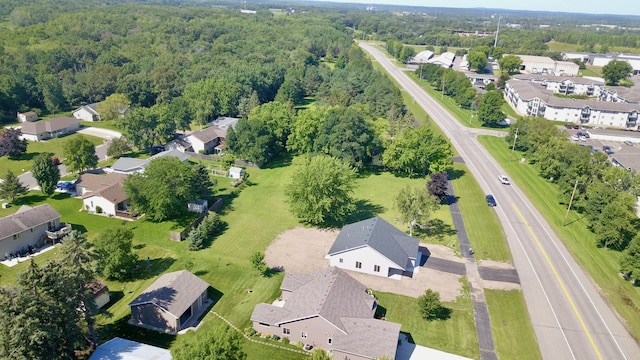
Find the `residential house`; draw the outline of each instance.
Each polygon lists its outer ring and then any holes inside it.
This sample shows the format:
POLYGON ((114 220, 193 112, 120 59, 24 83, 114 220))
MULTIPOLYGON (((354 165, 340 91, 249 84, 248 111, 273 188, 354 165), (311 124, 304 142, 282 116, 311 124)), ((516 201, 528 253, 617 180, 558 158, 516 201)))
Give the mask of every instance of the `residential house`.
POLYGON ((99 112, 97 110, 97 103, 91 103, 93 104, 84 105, 77 109, 72 112, 73 117, 79 120, 93 122, 101 120, 99 112))
POLYGON ((22 138, 31 141, 39 141, 48 139, 73 133, 80 128, 79 120, 71 117, 56 117, 58 118, 53 118, 47 121, 26 122, 21 126, 22 138))
POLYGON ((186 139, 191 145, 193 152, 207 154, 215 152, 215 153, 219 153, 223 151, 226 138, 226 131, 216 126, 207 127, 209 128, 194 132, 187 136, 186 139))
POLYGON ((116 337, 97 347, 88 360, 172 360, 172 356, 169 350, 129 340, 117 337, 116 337))
POLYGON ((124 157, 120 157, 108 170, 108 172, 114 172, 123 174, 142 173, 152 160, 162 157, 171 156, 178 158, 181 162, 187 162, 190 156, 176 149, 163 151, 147 159, 140 159, 124 157))
POLYGON ((94 297, 94 301, 97 307, 97 308, 101 308, 110 302, 110 292, 105 282, 101 280, 95 280, 88 284, 88 289, 92 292, 94 297))
POLYGON ((344 226, 327 254, 326 258, 330 260, 330 266, 335 266, 340 268, 388 278, 401 279, 403 275, 409 275, 418 270, 421 256, 419 249, 419 240, 409 236, 381 218, 376 217, 344 226))
POLYGON ((334 267, 329 267, 312 273, 286 273, 281 285, 282 297, 273 304, 260 303, 256 305, 251 316, 254 329, 264 334, 272 334, 289 339, 291 343, 302 342, 328 351, 333 355, 333 359, 345 359, 354 360, 379 358, 385 356, 391 359, 395 357, 401 324, 375 319, 377 304, 375 297, 367 293, 365 286, 354 279, 341 269, 334 267))
POLYGON ((100 174, 86 173, 81 175, 79 179, 76 183, 76 188, 78 196, 82 197, 84 209, 91 213, 105 214, 111 216, 120 215, 120 213, 127 215, 129 203, 124 187, 124 181, 127 176, 126 174, 114 173, 100 174))
POLYGON ((30 112, 21 113, 17 112, 17 118, 19 122, 32 122, 37 121, 39 117, 37 113, 32 111, 28 111, 30 112))
POLYGON ((31 248, 37 248, 44 244, 48 236, 46 232, 59 230, 63 227, 60 221, 61 215, 52 207, 48 203, 34 207, 24 205, 20 207, 16 213, 0 219, 0 256, 8 257, 15 253, 25 252, 31 248))
POLYGON ((211 303, 208 297, 207 291, 209 287, 208 283, 186 270, 183 270, 164 274, 153 283, 129 304, 131 311, 131 318, 129 323, 135 325, 168 333, 175 334, 200 317, 211 303))

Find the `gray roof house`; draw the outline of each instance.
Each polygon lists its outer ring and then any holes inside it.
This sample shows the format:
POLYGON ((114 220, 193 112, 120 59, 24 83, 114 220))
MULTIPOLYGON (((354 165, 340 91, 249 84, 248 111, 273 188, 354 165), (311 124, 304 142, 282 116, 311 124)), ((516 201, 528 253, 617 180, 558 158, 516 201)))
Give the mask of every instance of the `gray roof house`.
POLYGON ((16 213, 0 219, 0 256, 5 257, 26 250, 30 246, 36 248, 44 243, 48 236, 47 231, 51 231, 55 232, 61 228, 60 218, 61 216, 55 209, 48 204, 44 204, 35 207, 31 207, 24 205, 18 209, 16 213))
POLYGON ((418 269, 421 256, 419 249, 419 242, 417 238, 410 237, 380 217, 376 217, 344 226, 327 254, 326 258, 330 260, 330 266, 335 266, 340 268, 380 276, 401 279, 402 275, 409 275, 418 269))
POLYGON ((74 132, 80 128, 80 124, 79 120, 72 117, 56 117, 47 121, 25 122, 21 125, 22 138, 31 141, 39 141, 59 136, 70 134, 74 132))
POLYGON ((384 356, 394 358, 397 346, 400 324, 374 319, 377 306, 375 298, 367 293, 365 287, 342 270, 335 267, 330 267, 311 273, 286 273, 281 285, 282 297, 272 305, 264 303, 256 305, 251 316, 254 329, 264 334, 272 334, 288 338, 293 343, 300 341, 330 351, 335 359, 372 359, 384 356))
POLYGON ((141 159, 125 157, 121 157, 111 166, 109 170, 113 172, 124 174, 128 174, 144 172, 144 170, 152 160, 162 157, 169 156, 177 157, 180 161, 184 162, 189 159, 189 155, 185 153, 175 149, 171 149, 169 150, 163 151, 146 159, 141 159))
POLYGON ((117 337, 116 337, 97 347, 88 360, 171 360, 172 356, 169 350, 141 343, 117 337))
POLYGON ((184 270, 164 274, 153 283, 129 304, 131 311, 130 324, 172 334, 176 333, 194 323, 211 303, 207 293, 209 284, 188 271, 184 270))
POLYGON ((98 111, 97 112, 97 107, 98 103, 91 103, 93 104, 84 105, 77 109, 72 112, 74 118, 85 121, 100 121, 100 115, 98 111))

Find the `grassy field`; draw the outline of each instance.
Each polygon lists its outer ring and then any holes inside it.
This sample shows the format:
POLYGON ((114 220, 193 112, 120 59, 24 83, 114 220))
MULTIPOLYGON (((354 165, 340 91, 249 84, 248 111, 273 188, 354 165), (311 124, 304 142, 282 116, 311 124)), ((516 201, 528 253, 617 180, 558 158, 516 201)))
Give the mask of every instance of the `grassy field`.
MULTIPOLYGON (((525 193, 543 215, 579 263, 590 275, 598 285, 602 293, 625 320, 632 334, 637 340, 640 335, 640 287, 634 287, 618 275, 620 252, 596 247, 593 235, 588 229, 587 221, 579 214, 575 212, 570 213, 567 226, 562 226, 566 210, 566 206, 558 204, 557 195, 557 186, 539 177, 537 171, 533 166, 515 161, 508 162, 510 150, 503 139, 487 136, 480 136, 479 140, 525 193)), ((518 153, 517 159, 523 155, 518 153)))
POLYGON ((466 165, 459 163, 455 163, 451 176, 458 203, 464 218, 465 228, 475 253, 476 260, 511 261, 511 255, 502 228, 495 212, 486 204, 485 195, 476 180, 473 178, 466 165), (472 213, 474 216, 467 216, 472 213))
MULTIPOLYGON (((583 45, 577 44, 573 44, 558 42, 553 40, 547 43, 550 51, 559 52, 575 52, 580 51, 583 47, 583 45)), ((636 48, 625 47, 615 46, 610 46, 608 51, 611 52, 635 53, 639 50, 636 48)), ((599 53, 602 45, 598 44, 593 49, 595 53, 599 53)))
POLYGON ((450 319, 442 320, 426 321, 419 316, 417 302, 415 298, 380 292, 375 293, 380 307, 384 310, 386 320, 402 324, 401 331, 408 334, 414 343, 475 359, 479 359, 479 349, 475 329, 471 299, 466 279, 462 279, 464 291, 462 295, 457 298, 456 302, 448 303, 446 302, 442 305, 451 310, 450 319))
POLYGON ((517 290, 507 291, 485 289, 485 295, 490 315, 491 327, 497 354, 499 359, 542 359, 527 311, 523 296, 521 292, 517 290))
POLYGON ((26 171, 30 171, 32 166, 33 160, 39 153, 52 153, 57 157, 62 159, 62 154, 63 144, 70 139, 80 136, 84 137, 91 141, 96 146, 103 143, 103 139, 91 136, 78 134, 72 134, 67 136, 38 142, 28 141, 27 152, 25 153, 10 159, 6 156, 0 157, 0 177, 4 177, 7 170, 11 170, 14 174, 18 175, 26 171))

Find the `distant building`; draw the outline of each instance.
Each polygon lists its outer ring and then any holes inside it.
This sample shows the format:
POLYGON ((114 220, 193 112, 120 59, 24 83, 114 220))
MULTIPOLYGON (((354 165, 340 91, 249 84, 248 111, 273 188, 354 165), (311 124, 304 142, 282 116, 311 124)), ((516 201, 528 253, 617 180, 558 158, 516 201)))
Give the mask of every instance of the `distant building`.
POLYGON ((573 62, 563 61, 557 61, 545 56, 517 55, 522 61, 520 71, 531 74, 544 74, 562 76, 577 76, 579 73, 579 66, 573 62))
POLYGON ((91 122, 100 121, 100 115, 96 109, 98 103, 91 103, 93 104, 84 105, 77 109, 72 112, 74 118, 84 121, 89 121, 91 122))
POLYGON ((418 64, 422 63, 426 63, 434 56, 433 52, 428 50, 424 50, 415 55, 411 62, 412 63, 418 64))
POLYGON ((39 117, 37 113, 32 111, 28 111, 30 112, 21 113, 17 113, 17 118, 19 122, 32 122, 37 121, 39 117))
POLYGON ((444 68, 451 68, 455 59, 455 54, 450 52, 446 52, 432 58, 427 62, 429 63, 436 64, 444 68))

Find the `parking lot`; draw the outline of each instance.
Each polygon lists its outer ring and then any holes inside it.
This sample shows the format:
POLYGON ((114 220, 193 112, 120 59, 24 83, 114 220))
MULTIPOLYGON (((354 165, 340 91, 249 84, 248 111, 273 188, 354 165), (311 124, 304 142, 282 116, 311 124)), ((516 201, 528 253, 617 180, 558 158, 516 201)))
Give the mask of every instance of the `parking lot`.
POLYGON ((630 168, 636 171, 640 171, 640 132, 602 129, 587 129, 583 130, 569 129, 565 129, 568 133, 570 138, 580 132, 589 134, 589 138, 581 140, 572 140, 572 142, 592 147, 603 153, 603 146, 610 146, 609 157, 611 160, 615 159, 622 166, 626 168, 630 168))

